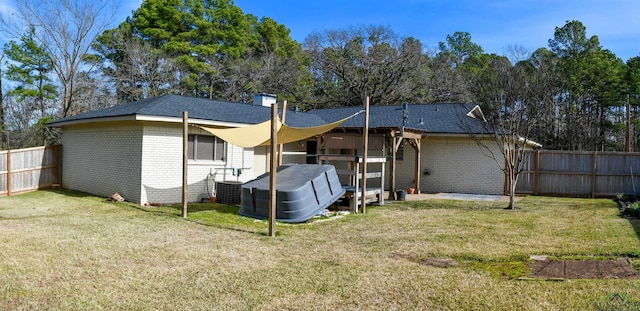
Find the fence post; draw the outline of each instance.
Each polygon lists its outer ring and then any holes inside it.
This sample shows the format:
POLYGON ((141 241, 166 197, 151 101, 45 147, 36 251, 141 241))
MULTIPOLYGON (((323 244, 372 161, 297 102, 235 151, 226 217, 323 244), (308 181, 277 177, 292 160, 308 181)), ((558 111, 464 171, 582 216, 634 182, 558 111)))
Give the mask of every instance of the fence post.
POLYGON ((538 196, 539 192, 539 162, 540 150, 536 150, 535 152, 534 159, 534 173, 533 171, 534 176, 533 189, 533 194, 538 196))
POLYGON ((595 198, 596 194, 596 179, 597 173, 596 175, 597 167, 597 151, 593 151, 592 161, 592 165, 591 184, 591 198, 595 198))
MULTIPOLYGON (((57 188, 62 189, 62 145, 56 145, 57 152, 56 157, 57 155, 57 180, 55 184, 56 184, 57 184, 57 188)), ((52 186, 56 187, 56 185, 52 186)))
POLYGON ((7 151, 7 196, 10 196, 11 194, 11 174, 12 176, 11 167, 11 151, 9 148, 7 151))

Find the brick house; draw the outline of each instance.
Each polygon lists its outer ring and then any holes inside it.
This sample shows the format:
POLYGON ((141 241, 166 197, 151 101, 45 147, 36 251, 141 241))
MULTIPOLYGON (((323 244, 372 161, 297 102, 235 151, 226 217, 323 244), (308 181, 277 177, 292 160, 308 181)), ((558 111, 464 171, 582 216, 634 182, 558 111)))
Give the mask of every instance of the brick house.
MULTIPOLYGON (((484 194, 504 194, 504 175, 493 159, 484 155, 475 140, 471 138, 470 133, 485 139, 491 139, 486 135, 487 131, 482 125, 484 118, 479 107, 474 104, 441 103, 437 104, 417 104, 398 106, 371 106, 370 117, 370 132, 383 134, 389 136, 399 136, 400 128, 418 133, 419 153, 414 152, 409 140, 401 142, 398 151, 395 171, 396 177, 396 189, 404 189, 414 187, 424 192, 434 193, 441 192, 450 192, 484 194), (418 173, 415 166, 417 154, 420 158, 418 173), (414 184, 417 177, 419 185, 414 184)), ((362 108, 356 107, 324 109, 309 111, 329 122, 340 119, 362 108)), ((361 131, 364 116, 359 115, 340 126, 337 131, 361 131)), ((386 179, 385 190, 390 188, 389 179, 386 179)), ((386 171, 391 171, 391 163, 388 161, 386 171)), ((501 155, 496 145, 494 154, 501 155)), ((388 145, 387 154, 392 154, 388 145)))
MULTIPOLYGON (((224 102, 173 95, 166 95, 154 98, 85 113, 51 122, 49 126, 62 128, 62 187, 107 197, 118 191, 127 201, 139 203, 176 203, 181 201, 182 169, 182 111, 188 111, 190 124, 214 127, 238 127, 261 122, 270 119, 270 108, 263 106, 261 102, 254 105, 224 102)), ((215 186, 215 181, 245 182, 265 171, 264 167, 256 170, 254 153, 261 159, 264 150, 243 149, 222 141, 191 125, 189 130, 188 200, 192 202, 207 198, 215 186)), ((315 115, 290 113, 287 120, 290 125, 299 127, 321 125, 325 122, 315 115)))
MULTIPOLYGON (((90 112, 53 121, 48 126, 62 128, 62 187, 107 197, 118 191, 128 201, 139 203, 180 203, 182 179, 182 111, 189 111, 189 124, 220 128, 239 127, 260 123, 270 118, 270 103, 275 102, 275 98, 257 96, 254 105, 218 101, 173 95, 166 95, 90 112)), ((396 165, 396 188, 415 187, 415 176, 420 180, 418 188, 425 192, 457 192, 487 194, 503 194, 504 177, 493 160, 483 155, 479 147, 469 136, 469 132, 481 133, 481 112, 477 106, 465 104, 429 104, 425 105, 393 106, 372 106, 370 116, 370 132, 386 135, 389 129, 394 131, 402 128, 417 133, 422 152, 416 154, 400 143, 396 165), (416 176, 416 157, 420 156, 420 176, 416 176)), ((194 202, 208 197, 217 182, 246 182, 267 171, 268 165, 268 147, 241 148, 223 141, 196 127, 189 127, 188 200, 194 202)), ((317 126, 346 117, 361 109, 360 107, 314 110, 308 113, 287 112, 286 123, 294 127, 317 126)), ((304 163, 316 153, 317 141, 311 140, 285 145, 284 163, 304 163)), ((362 131, 362 114, 340 126, 335 132, 362 131)), ((387 179, 385 187, 390 187, 387 179)))

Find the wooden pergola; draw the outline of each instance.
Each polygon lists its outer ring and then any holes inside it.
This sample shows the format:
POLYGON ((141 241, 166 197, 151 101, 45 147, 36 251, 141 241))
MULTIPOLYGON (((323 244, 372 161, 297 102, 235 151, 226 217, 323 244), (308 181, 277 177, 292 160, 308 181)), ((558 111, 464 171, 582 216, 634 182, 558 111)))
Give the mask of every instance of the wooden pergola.
POLYGON ((396 199, 395 195, 396 181, 397 152, 403 141, 407 141, 414 149, 415 153, 415 161, 414 180, 416 193, 420 193, 421 163, 421 144, 422 132, 420 131, 403 128, 401 129, 390 129, 390 142, 392 143, 391 150, 391 158, 389 192, 389 199, 396 199))
MULTIPOLYGON (((421 164, 421 145, 422 131, 404 128, 374 128, 369 130, 369 143, 368 145, 370 150, 382 150, 383 156, 387 157, 386 150, 390 150, 390 161, 389 184, 389 199, 396 200, 396 192, 397 153, 402 143, 406 142, 415 150, 414 180, 416 193, 420 193, 421 164)), ((349 150, 349 153, 353 155, 360 145, 358 143, 362 140, 363 128, 337 128, 330 132, 324 134, 319 137, 318 146, 318 152, 323 148, 349 150)))

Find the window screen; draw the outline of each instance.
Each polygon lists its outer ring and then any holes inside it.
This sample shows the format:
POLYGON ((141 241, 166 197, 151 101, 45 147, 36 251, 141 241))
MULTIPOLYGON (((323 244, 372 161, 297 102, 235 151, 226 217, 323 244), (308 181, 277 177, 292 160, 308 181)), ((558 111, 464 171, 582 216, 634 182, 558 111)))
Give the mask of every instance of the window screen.
POLYGON ((226 150, 226 142, 214 136, 198 135, 189 135, 188 146, 188 155, 189 159, 199 161, 224 161, 226 150))

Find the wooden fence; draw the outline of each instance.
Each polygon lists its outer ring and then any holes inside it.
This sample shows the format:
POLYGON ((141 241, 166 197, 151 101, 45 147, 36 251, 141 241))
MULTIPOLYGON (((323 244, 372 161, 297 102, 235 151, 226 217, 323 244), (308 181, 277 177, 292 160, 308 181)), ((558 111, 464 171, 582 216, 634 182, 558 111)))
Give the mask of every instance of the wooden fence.
POLYGON ((43 188, 51 187, 60 183, 60 146, 47 146, 43 147, 38 147, 12 150, 0 151, 0 196, 8 196, 14 194, 36 190, 43 188))
POLYGON ((604 152, 549 151, 545 150, 530 151, 528 164, 520 175, 515 193, 526 194, 575 197, 611 197, 621 194, 640 194, 640 153, 604 152))

